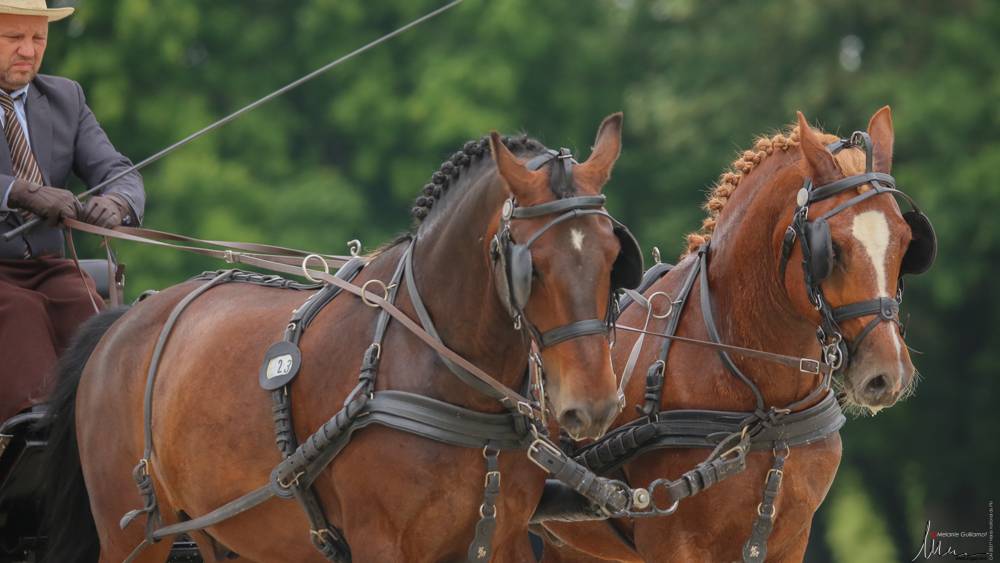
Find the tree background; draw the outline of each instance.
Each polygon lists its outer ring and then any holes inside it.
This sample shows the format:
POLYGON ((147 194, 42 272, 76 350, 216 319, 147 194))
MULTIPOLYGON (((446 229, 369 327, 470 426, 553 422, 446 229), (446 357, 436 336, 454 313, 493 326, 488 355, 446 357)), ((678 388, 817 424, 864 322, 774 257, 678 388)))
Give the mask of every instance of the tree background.
MULTIPOLYGON (((186 147, 143 172, 149 197, 145 225, 207 238, 256 241, 344 254, 346 240, 360 237, 370 249, 410 226, 409 205, 440 162, 466 142, 495 128, 508 133, 527 132, 552 146, 568 146, 585 155, 601 117, 619 109, 625 110, 625 149, 608 190, 611 211, 631 225, 644 244, 674 257, 703 217, 700 205, 717 176, 754 137, 791 123, 796 109, 834 134, 863 129, 872 113, 884 104, 892 105, 896 134, 894 174, 934 221, 941 242, 938 260, 930 274, 909 280, 904 315, 912 315, 908 339, 922 375, 917 395, 874 419, 852 419, 843 430, 845 451, 840 473, 814 523, 808 562, 911 560, 930 518, 942 529, 986 530, 986 505, 998 492, 1000 410, 995 407, 1000 350, 996 280, 1000 258, 1000 223, 994 218, 1000 199, 1000 3, 988 0, 830 0, 697 1, 693 0, 469 0, 447 14, 388 43, 186 147)), ((50 4, 77 5, 77 14, 52 26, 44 71, 81 81, 91 106, 118 148, 137 161, 214 120, 439 5, 437 1, 302 0, 298 2, 175 0, 85 0, 50 4)), ((154 248, 118 244, 129 271, 129 293, 165 287, 219 263, 154 248)))

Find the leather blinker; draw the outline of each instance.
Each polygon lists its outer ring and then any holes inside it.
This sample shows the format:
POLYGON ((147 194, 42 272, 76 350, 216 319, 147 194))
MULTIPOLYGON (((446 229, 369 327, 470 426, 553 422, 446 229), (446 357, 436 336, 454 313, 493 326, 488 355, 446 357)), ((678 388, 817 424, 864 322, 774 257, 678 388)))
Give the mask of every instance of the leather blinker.
POLYGON ((511 244, 508 259, 509 285, 512 304, 519 310, 523 310, 526 306, 531 293, 533 268, 530 248, 526 245, 511 244))
POLYGON ((833 243, 829 225, 825 219, 820 218, 805 224, 806 228, 806 237, 809 247, 811 256, 807 264, 814 284, 825 280, 832 272, 834 262, 833 243))
POLYGON ((640 245, 630 230, 621 225, 615 225, 614 232, 620 243, 620 252, 613 265, 611 276, 612 290, 625 289, 634 289, 638 287, 642 280, 644 269, 643 257, 640 245))
POLYGON ((918 210, 904 212, 903 217, 911 229, 912 239, 902 259, 900 275, 911 274, 915 275, 924 273, 930 269, 936 259, 937 249, 937 238, 933 227, 928 217, 918 210))

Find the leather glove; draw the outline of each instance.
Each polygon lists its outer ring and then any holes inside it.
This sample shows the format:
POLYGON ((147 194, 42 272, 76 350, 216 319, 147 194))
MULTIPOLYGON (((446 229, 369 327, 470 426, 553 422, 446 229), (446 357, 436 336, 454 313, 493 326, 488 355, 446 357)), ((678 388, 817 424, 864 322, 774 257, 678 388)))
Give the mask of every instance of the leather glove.
POLYGON ((45 219, 49 226, 55 226, 64 218, 76 218, 82 211, 82 205, 71 192, 65 189, 35 184, 17 178, 11 185, 8 201, 11 206, 29 211, 45 219))
POLYGON ((131 210, 127 203, 119 197, 112 195, 107 196, 93 196, 86 202, 84 211, 82 214, 82 221, 106 228, 113 228, 122 225, 126 217, 130 216, 131 210))

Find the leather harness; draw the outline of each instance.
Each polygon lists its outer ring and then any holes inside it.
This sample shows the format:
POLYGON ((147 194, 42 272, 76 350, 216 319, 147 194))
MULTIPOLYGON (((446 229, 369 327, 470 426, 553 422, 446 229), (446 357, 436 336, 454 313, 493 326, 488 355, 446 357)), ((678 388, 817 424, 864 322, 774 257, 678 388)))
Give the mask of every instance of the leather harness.
MULTIPOLYGON (((772 449, 773 467, 768 471, 750 535, 742 549, 743 562, 758 563, 766 559, 768 538, 773 528, 776 498, 783 478, 783 467, 792 447, 815 443, 838 431, 846 421, 830 385, 833 376, 844 368, 860 343, 881 321, 898 323, 901 290, 895 299, 879 298, 832 308, 823 300, 820 284, 826 275, 818 275, 812 246, 808 238, 808 205, 870 182, 873 188, 842 203, 822 216, 821 221, 869 198, 885 193, 902 195, 914 209, 903 216, 921 245, 917 255, 904 257, 904 273, 922 273, 930 267, 936 253, 936 238, 930 223, 909 196, 897 189, 891 175, 872 172, 872 141, 865 132, 858 132, 827 147, 832 152, 855 146, 866 149, 867 171, 814 189, 808 179, 798 195, 795 218, 783 242, 781 268, 782 275, 796 238, 802 241, 803 265, 809 297, 823 318, 816 334, 822 348, 820 360, 810 360, 722 344, 715 322, 707 274, 709 250, 708 244, 697 250, 697 259, 685 278, 677 301, 671 300, 669 312, 655 318, 669 318, 664 333, 647 332, 649 321, 654 316, 653 295, 646 299, 641 293, 673 267, 657 264, 648 272, 638 291, 628 291, 620 304, 621 309, 638 302, 649 310, 644 329, 620 328, 641 333, 630 355, 619 390, 620 401, 624 402, 624 391, 646 335, 665 338, 657 360, 648 368, 641 418, 613 430, 600 439, 574 452, 575 459, 600 475, 620 470, 621 465, 646 452, 667 448, 711 448, 708 458, 675 480, 657 479, 646 489, 635 489, 632 494, 646 495, 632 504, 637 507, 648 506, 648 510, 628 512, 631 517, 670 515, 678 508, 679 502, 745 469, 747 451, 772 449), (757 407, 751 413, 691 409, 660 411, 667 358, 674 339, 715 349, 727 370, 751 390, 757 407), (783 407, 767 407, 759 388, 732 362, 729 352, 792 366, 807 374, 822 375, 817 386, 803 398, 783 407), (700 279, 700 305, 709 341, 680 337, 675 334, 684 308, 696 281, 700 279), (849 346, 839 331, 838 320, 875 315, 849 346), (652 495, 662 487, 670 504, 665 508, 657 506, 652 495)), ((531 523, 551 521, 607 519, 586 500, 565 491, 560 484, 550 481, 531 523)))
MULTIPOLYGON (((276 442, 284 458, 263 486, 200 517, 163 527, 149 470, 153 451, 151 421, 154 382, 164 345, 181 314, 193 301, 217 285, 234 282, 313 289, 317 286, 297 286, 279 278, 226 269, 196 277, 204 282, 175 305, 162 329, 148 370, 144 403, 145 452, 132 473, 143 500, 143 507, 125 514, 120 525, 124 528, 141 515, 146 515, 146 537, 126 561, 133 561, 146 546, 167 537, 204 529, 250 509, 271 498, 297 498, 309 518, 311 539, 319 551, 330 561, 350 561, 350 549, 342 533, 328 522, 311 484, 361 428, 377 424, 455 446, 482 448, 486 473, 479 523, 468 551, 469 561, 487 561, 492 553, 492 537, 496 524, 496 499, 500 491, 499 452, 503 450, 526 450, 528 458, 570 489, 590 500, 603 514, 622 515, 631 508, 633 492, 623 483, 598 476, 557 448, 547 437, 540 404, 506 387, 446 347, 441 340, 422 301, 414 279, 413 252, 418 239, 413 236, 382 296, 349 282, 364 265, 363 257, 348 260, 335 276, 306 269, 307 255, 300 270, 288 265, 288 259, 273 260, 274 249, 247 245, 244 250, 224 250, 225 259, 287 273, 301 273, 325 284, 293 313, 282 340, 269 347, 261 373, 261 383, 272 395, 276 442), (302 359, 296 343, 320 310, 343 290, 362 298, 366 304, 379 308, 373 340, 364 355, 358 381, 339 411, 301 444, 292 431, 290 384, 302 359), (430 346, 457 378, 503 404, 509 412, 500 414, 483 413, 403 391, 374 391, 383 340, 390 318, 397 321, 430 346), (408 296, 417 314, 419 325, 393 305, 400 283, 406 283, 408 296)), ((533 216, 560 214, 541 230, 546 230, 554 223, 591 213, 610 218, 603 210, 591 209, 599 203, 592 197, 572 197, 537 206, 533 216)), ((89 225, 71 226, 101 235, 144 241, 149 234, 159 245, 176 246, 165 241, 207 242, 135 228, 122 233, 89 225)), ((590 321, 579 321, 543 334, 529 330, 530 336, 538 345, 551 344, 556 331, 560 341, 597 332, 590 321)), ((609 332, 610 324, 600 320, 601 332, 609 332)), ((201 254, 221 252, 199 248, 201 254)))

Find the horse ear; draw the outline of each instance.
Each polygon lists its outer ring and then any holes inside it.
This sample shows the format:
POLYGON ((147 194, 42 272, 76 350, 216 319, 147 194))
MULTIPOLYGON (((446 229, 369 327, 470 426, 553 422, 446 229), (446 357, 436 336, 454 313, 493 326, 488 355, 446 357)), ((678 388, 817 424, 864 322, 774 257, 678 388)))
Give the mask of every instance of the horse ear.
POLYGON ((833 156, 817 133, 810 128, 802 112, 797 112, 800 141, 800 147, 805 159, 813 171, 813 182, 816 187, 837 180, 841 175, 833 156))
POLYGON ((867 129, 873 143, 873 171, 889 174, 891 169, 894 138, 894 134, 890 107, 886 105, 880 109, 872 116, 867 129))
POLYGON ((520 160, 504 145, 498 132, 492 131, 490 135, 490 146, 492 155, 500 175, 506 182, 511 193, 524 205, 532 200, 538 192, 538 187, 544 185, 545 177, 544 172, 528 170, 520 160))
POLYGON ((613 167, 620 155, 623 117, 623 112, 617 112, 606 117, 600 125, 592 151, 588 159, 577 167, 576 175, 584 181, 579 183, 582 188, 593 190, 599 193, 609 178, 613 167))

